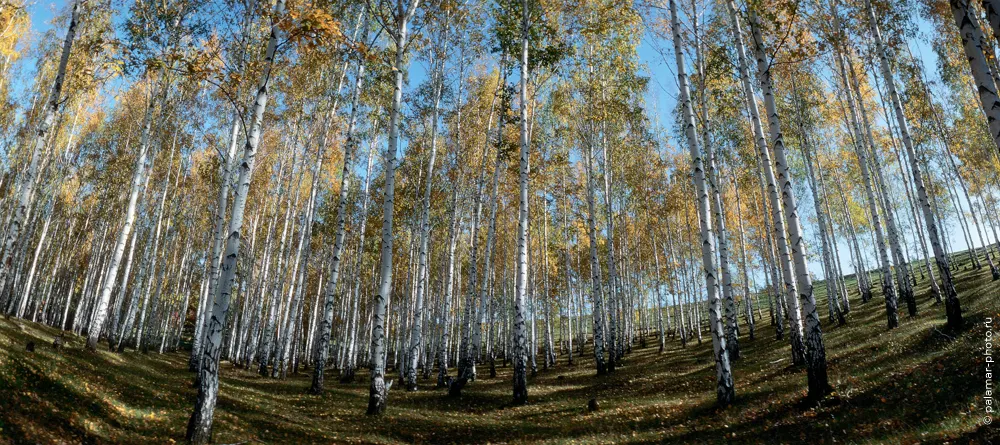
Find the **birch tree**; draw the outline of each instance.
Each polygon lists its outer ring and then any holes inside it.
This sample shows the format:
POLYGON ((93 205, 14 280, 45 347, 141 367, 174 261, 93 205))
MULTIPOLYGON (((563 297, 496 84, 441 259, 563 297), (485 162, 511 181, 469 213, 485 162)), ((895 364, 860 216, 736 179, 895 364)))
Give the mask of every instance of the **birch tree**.
MULTIPOLYGON (((360 54, 356 60, 355 77, 344 147, 343 166, 337 208, 336 230, 328 281, 326 285, 323 307, 323 316, 320 326, 319 340, 316 344, 317 360, 310 389, 310 393, 321 394, 324 389, 324 375, 329 353, 329 343, 333 323, 335 303, 338 298, 337 292, 345 237, 347 204, 350 181, 352 160, 357 149, 358 139, 356 132, 360 96, 365 76, 365 64, 360 54)), ((367 40, 367 21, 366 13, 362 13, 361 20, 365 20, 364 30, 361 34, 362 40, 367 40)))
MULTIPOLYGON (((783 287, 788 308, 787 313, 791 326, 790 338, 793 364, 805 364, 805 352, 798 300, 798 283, 795 277, 796 271, 792 262, 793 257, 786 234, 783 203, 779 196, 777 187, 778 181, 772 168, 772 163, 768 140, 765 136, 751 82, 739 18, 733 0, 727 3, 737 49, 738 67, 749 109, 759 157, 759 168, 766 183, 771 213, 770 223, 773 229, 774 241, 777 246, 778 256, 777 260, 784 283, 783 287)), ((758 80, 764 89, 769 90, 770 85, 765 86, 765 82, 770 82, 769 63, 766 59, 766 54, 758 26, 751 20, 751 30, 758 71, 758 80)), ((765 91, 765 105, 770 98, 773 107, 773 95, 769 91, 765 91)), ((771 128, 771 138, 775 137, 775 128, 771 128)))
MULTIPOLYGON (((170 68, 165 62, 160 62, 162 67, 160 71, 158 85, 159 93, 155 93, 150 97, 144 118, 143 131, 141 138, 125 216, 125 221, 119 233, 113 249, 113 255, 107 268, 107 278, 102 285, 95 309, 91 327, 89 331, 86 345, 88 349, 95 350, 107 315, 108 306, 124 251, 135 222, 138 199, 146 173, 150 146, 150 136, 152 121, 152 116, 156 102, 165 103, 169 86, 168 72, 170 68)), ((168 51, 172 51, 178 40, 181 23, 186 13, 185 6, 183 2, 178 5, 176 10, 169 11, 173 15, 167 29, 169 36, 167 46, 168 51)))
POLYGON ((187 428, 186 439, 193 444, 211 443, 214 412, 218 394, 219 365, 222 343, 222 331, 227 319, 236 271, 236 262, 240 248, 244 214, 250 187, 251 177, 261 136, 264 112, 267 104, 272 71, 279 39, 282 33, 279 23, 285 8, 285 0, 277 0, 272 16, 263 72, 259 81, 253 104, 251 125, 243 151, 243 157, 239 167, 239 177, 235 193, 220 274, 220 285, 213 299, 212 310, 204 340, 204 350, 199 372, 197 400, 187 428))
POLYGON ((389 119, 389 141, 385 158, 385 182, 383 196, 383 220, 377 291, 374 300, 374 310, 373 331, 371 335, 371 351, 369 400, 367 411, 367 415, 381 415, 386 407, 388 393, 393 381, 385 382, 386 329, 387 300, 392 289, 392 279, 394 192, 395 173, 399 140, 405 53, 408 40, 408 26, 421 0, 398 0, 391 9, 388 20, 378 12, 383 28, 392 37, 394 58, 392 69, 394 76, 393 96, 389 119))
MULTIPOLYGON (((809 397, 817 401, 831 391, 828 381, 825 347, 820 323, 814 297, 812 280, 806 265, 807 248, 798 214, 798 207, 789 167, 786 158, 780 119, 775 102, 771 74, 771 63, 765 59, 765 50, 756 13, 752 7, 749 11, 758 69, 758 77, 764 96, 765 108, 767 112, 771 139, 770 148, 774 151, 775 169, 778 174, 778 180, 782 185, 782 202, 792 254, 799 302, 806 318, 805 325, 806 360, 809 390, 809 397)), ((794 307, 795 300, 790 300, 788 309, 795 325, 797 316, 798 308, 794 307)), ((796 325, 793 330, 799 329, 796 325)))
POLYGON ((54 81, 44 108, 43 117, 34 130, 34 136, 29 163, 19 181, 19 192, 12 216, 6 226, 6 233, 2 247, 3 251, 0 261, 0 291, 5 290, 13 268, 14 251, 21 235, 21 231, 28 217, 29 208, 33 199, 40 160, 46 145, 49 132, 57 119, 62 98, 62 92, 66 76, 67 66, 80 21, 80 9, 85 0, 74 0, 65 38, 54 81))
POLYGON ((520 87, 520 141, 518 227, 517 244, 517 271, 514 304, 514 352, 513 400, 515 404, 526 404, 528 396, 526 366, 528 352, 525 325, 526 314, 525 305, 525 297, 528 275, 528 220, 529 206, 528 197, 529 147, 527 94, 529 79, 528 52, 529 0, 521 0, 521 22, 520 87))
MULTIPOLYGON (((985 113, 990 134, 1000 152, 1000 98, 995 80, 997 73, 993 73, 987 61, 983 46, 984 36, 976 13, 971 10, 967 0, 949 0, 949 4, 962 41, 964 51, 971 70, 983 111, 985 113)), ((1000 16, 996 15, 1000 5, 996 0, 984 0, 983 3, 987 11, 987 15, 994 30, 994 36, 998 37, 997 31, 1000 27, 1000 16)))
POLYGON ((697 196, 698 215, 700 223, 701 248, 704 278, 710 306, 709 319, 715 361, 716 379, 716 398, 717 404, 724 407, 732 403, 735 393, 731 367, 721 319, 721 307, 717 279, 715 275, 717 269, 715 261, 716 256, 709 209, 709 200, 704 168, 696 132, 695 120, 691 102, 687 76, 684 62, 680 23, 675 0, 669 0, 669 4, 679 90, 679 98, 686 138, 690 153, 692 174, 697 196))
POLYGON ((914 184, 923 213, 927 231, 941 278, 944 292, 948 327, 954 330, 959 329, 962 325, 961 305, 954 284, 950 268, 949 260, 942 248, 938 226, 932 214, 929 201, 920 166, 915 152, 906 117, 903 110, 901 101, 897 92, 880 30, 877 21, 875 11, 870 0, 865 0, 870 30, 875 42, 881 70, 887 88, 897 124, 909 162, 914 184))
POLYGON ((419 219, 419 246, 417 278, 416 303, 414 310, 416 317, 411 328, 411 342, 409 348, 409 355, 405 371, 405 386, 408 391, 417 390, 416 373, 422 341, 422 314, 424 310, 425 293, 429 293, 428 272, 428 244, 430 236, 429 217, 431 202, 431 192, 433 184, 434 169, 437 152, 437 140, 439 113, 443 87, 444 64, 447 57, 447 53, 444 47, 448 38, 449 16, 451 12, 445 11, 442 23, 438 24, 441 28, 441 35, 435 49, 431 79, 433 84, 430 143, 430 152, 427 163, 425 188, 422 200, 422 207, 419 219))

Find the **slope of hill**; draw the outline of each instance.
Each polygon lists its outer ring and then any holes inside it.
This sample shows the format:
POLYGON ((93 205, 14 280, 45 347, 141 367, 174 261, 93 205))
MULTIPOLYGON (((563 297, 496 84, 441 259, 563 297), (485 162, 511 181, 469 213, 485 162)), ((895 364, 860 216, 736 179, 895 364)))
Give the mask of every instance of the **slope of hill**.
MULTIPOLYGON (((481 368, 481 378, 467 387, 461 399, 448 398, 444 390, 435 389, 433 380, 420 380, 421 391, 409 393, 398 389, 391 392, 387 414, 377 419, 366 417, 367 375, 361 372, 354 384, 332 384, 321 397, 305 394, 309 383, 308 369, 285 380, 272 380, 225 364, 216 419, 215 441, 219 443, 635 443, 770 442, 987 443, 1000 441, 997 426, 983 426, 985 375, 984 351, 987 317, 1000 326, 1000 294, 987 269, 967 270, 963 267, 957 272, 967 323, 961 332, 945 332, 943 308, 928 297, 926 282, 918 286, 919 316, 902 318, 900 327, 887 332, 880 297, 866 304, 854 301, 845 327, 823 321, 834 394, 818 406, 805 405, 805 371, 789 366, 790 349, 786 341, 776 341, 766 321, 758 326, 757 339, 742 338, 743 359, 734 363, 737 401, 726 410, 714 409, 714 374, 708 335, 702 345, 693 340, 685 349, 673 338, 661 355, 650 338, 645 349, 635 345, 615 375, 597 378, 587 355, 568 368, 562 355, 556 368, 542 371, 529 381, 529 405, 510 407, 510 368, 498 366, 498 377, 488 378, 488 368, 481 368), (588 413, 587 401, 596 397, 600 410, 588 413)), ((22 321, 2 320, 0 330, 0 443, 181 443, 195 393, 184 352, 164 354, 86 352, 82 338, 72 338, 61 352, 49 346, 58 330, 22 321), (27 341, 35 341, 35 353, 25 352, 27 341)), ((825 308, 824 285, 816 286, 825 308)))

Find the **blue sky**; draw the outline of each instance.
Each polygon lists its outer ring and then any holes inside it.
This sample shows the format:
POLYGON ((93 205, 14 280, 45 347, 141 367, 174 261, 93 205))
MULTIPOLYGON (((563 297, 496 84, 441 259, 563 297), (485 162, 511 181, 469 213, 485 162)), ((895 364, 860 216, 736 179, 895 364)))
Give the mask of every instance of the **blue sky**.
MULTIPOLYGON (((652 120, 666 127, 672 120, 670 114, 675 107, 677 89, 671 42, 659 41, 657 36, 648 34, 643 37, 638 50, 638 55, 646 74, 651 80, 645 100, 652 120), (662 55, 657 49, 666 50, 662 55)), ((910 43, 912 51, 924 61, 926 73, 932 81, 937 79, 937 60, 931 48, 929 35, 932 31, 930 25, 917 17, 919 33, 910 43)), ((28 4, 28 9, 32 19, 32 42, 49 30, 54 13, 66 6, 63 2, 41 1, 28 4)), ((968 247, 957 220, 953 218, 946 222, 945 231, 954 250, 963 250, 968 247)), ((410 68, 408 89, 412 91, 415 87, 425 80, 428 67, 426 61, 415 59, 410 68)), ((24 61, 21 76, 13 81, 15 92, 31 87, 30 83, 34 76, 34 61, 29 58, 24 61)), ((799 193, 800 208, 807 213, 807 218, 811 218, 814 210, 809 193, 799 193)), ((848 249, 841 236, 840 252, 842 264, 846 273, 853 272, 849 257, 848 249)), ((816 229, 813 224, 806 224, 804 228, 808 241, 816 240, 816 229)), ((809 267, 816 277, 822 277, 822 267, 818 261, 811 261, 809 267)), ((817 252, 818 243, 811 243, 810 251, 817 252)), ((906 233, 910 245, 915 241, 912 234, 906 233)), ((884 126, 883 117, 875 116, 877 123, 884 126)), ((962 204, 967 211, 969 206, 963 197, 962 204)), ((869 266, 877 263, 872 258, 868 262, 869 266)), ((401 144, 405 151, 405 140, 401 144)), ((512 80, 518 76, 515 71, 512 80)))
MULTIPOLYGON (((33 46, 41 37, 45 33, 52 29, 51 21, 57 10, 62 8, 61 2, 50 2, 41 1, 28 4, 27 8, 31 19, 31 36, 29 40, 33 46)), ((24 89, 33 87, 32 83, 34 79, 35 69, 35 62, 34 55, 30 51, 22 53, 24 58, 21 63, 23 67, 21 75, 12 79, 13 83, 13 88, 16 97, 18 92, 23 91, 24 89)))
MULTIPOLYGON (((654 119, 659 119, 661 125, 668 125, 672 118, 668 114, 673 112, 678 92, 672 42, 657 41, 658 36, 647 33, 643 38, 638 51, 639 57, 644 66, 651 81, 646 97, 646 105, 654 119)), ((923 61, 925 74, 931 82, 938 81, 937 58, 931 47, 930 36, 933 31, 931 25, 921 18, 917 17, 918 34, 916 38, 909 41, 911 51, 923 61)), ((949 243, 955 251, 967 250, 968 245, 957 220, 953 216, 946 221, 943 232, 948 238, 949 243)), ((805 223, 803 229, 807 238, 810 253, 819 254, 818 229, 815 224, 805 223)), ((854 273, 846 240, 838 234, 838 246, 844 273, 854 273)), ((806 212, 805 218, 814 218, 814 210, 811 196, 805 188, 798 186, 797 190, 808 193, 801 193, 797 196, 801 210, 806 212)), ((808 267, 815 277, 824 277, 822 263, 816 258, 809 262, 808 267)), ((916 241, 914 233, 907 232, 903 234, 912 249, 916 241)), ((884 118, 881 114, 873 117, 876 123, 885 126, 884 118)), ((872 256, 865 261, 870 267, 878 264, 876 258, 872 256)), ((967 212, 970 204, 961 196, 961 204, 967 212)), ((978 249, 981 245, 973 232, 973 238, 978 249)), ((754 281, 761 283, 764 278, 757 276, 754 281)), ((805 178, 800 178, 800 185, 805 186, 805 178)), ((909 220, 908 216, 900 212, 900 217, 909 220)), ((682 143, 675 136, 673 143, 678 144, 682 143)), ((875 249, 869 249, 873 255, 875 249)), ((861 238, 868 239, 867 235, 861 238)))

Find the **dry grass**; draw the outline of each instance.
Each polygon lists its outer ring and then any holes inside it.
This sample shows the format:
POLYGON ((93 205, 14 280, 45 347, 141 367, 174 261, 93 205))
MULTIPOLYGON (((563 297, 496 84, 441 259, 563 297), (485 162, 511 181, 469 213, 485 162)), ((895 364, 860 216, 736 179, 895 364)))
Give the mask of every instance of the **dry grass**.
MULTIPOLYGON (((635 347, 614 376, 595 377, 591 361, 581 360, 568 368, 562 355, 558 366, 529 380, 530 404, 520 407, 506 406, 511 397, 510 368, 498 368, 498 378, 483 378, 467 386, 461 399, 448 398, 444 390, 434 389, 434 381, 421 381, 421 391, 407 393, 398 386, 390 395, 388 412, 381 418, 366 417, 367 375, 359 372, 357 383, 345 385, 328 378, 328 392, 320 397, 308 395, 309 372, 278 381, 225 365, 215 424, 215 439, 221 443, 638 443, 795 442, 826 443, 985 443, 1000 442, 999 430, 979 426, 982 417, 984 316, 992 316, 1000 324, 1000 298, 986 268, 958 272, 967 325, 961 332, 943 332, 944 308, 927 298, 926 282, 919 287, 920 315, 910 319, 901 304, 901 327, 887 332, 881 297, 863 305, 856 299, 846 327, 824 324, 831 379, 837 394, 815 408, 805 404, 805 370, 789 367, 789 344, 774 340, 771 326, 759 325, 757 340, 741 339, 745 359, 733 364, 738 401, 724 410, 714 407, 714 373, 709 341, 682 349, 675 340, 659 355, 652 340, 648 349, 635 347), (596 397, 602 406, 598 412, 586 413, 586 403, 596 397)), ((48 347, 57 330, 22 321, 0 320, 0 443, 181 443, 195 392, 184 353, 160 354, 86 352, 81 338, 74 338, 62 353, 48 347), (23 351, 29 338, 38 344, 34 354, 23 351)), ((825 313, 823 286, 817 287, 825 313)))

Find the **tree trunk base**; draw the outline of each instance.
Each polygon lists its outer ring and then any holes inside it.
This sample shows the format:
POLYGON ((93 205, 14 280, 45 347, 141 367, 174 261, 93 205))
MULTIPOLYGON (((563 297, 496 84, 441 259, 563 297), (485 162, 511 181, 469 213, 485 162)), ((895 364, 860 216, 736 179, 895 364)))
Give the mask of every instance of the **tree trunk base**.
POLYGON ((354 382, 355 378, 355 370, 353 366, 351 366, 344 369, 338 382, 345 384, 354 382))
POLYGON ((376 416, 383 414, 387 404, 388 393, 394 381, 390 380, 386 382, 381 378, 377 378, 372 381, 370 388, 369 403, 366 413, 367 415, 376 416))
POLYGON ((464 377, 460 377, 452 382, 449 386, 449 396, 452 397, 456 397, 456 398, 461 396, 461 392, 464 387, 468 382, 468 379, 464 377))
POLYGON ((453 378, 445 373, 438 374, 437 388, 446 388, 450 387, 453 382, 453 378))
POLYGON ((946 301, 947 327, 954 332, 961 330, 963 323, 962 311, 960 303, 956 296, 950 296, 946 301))

